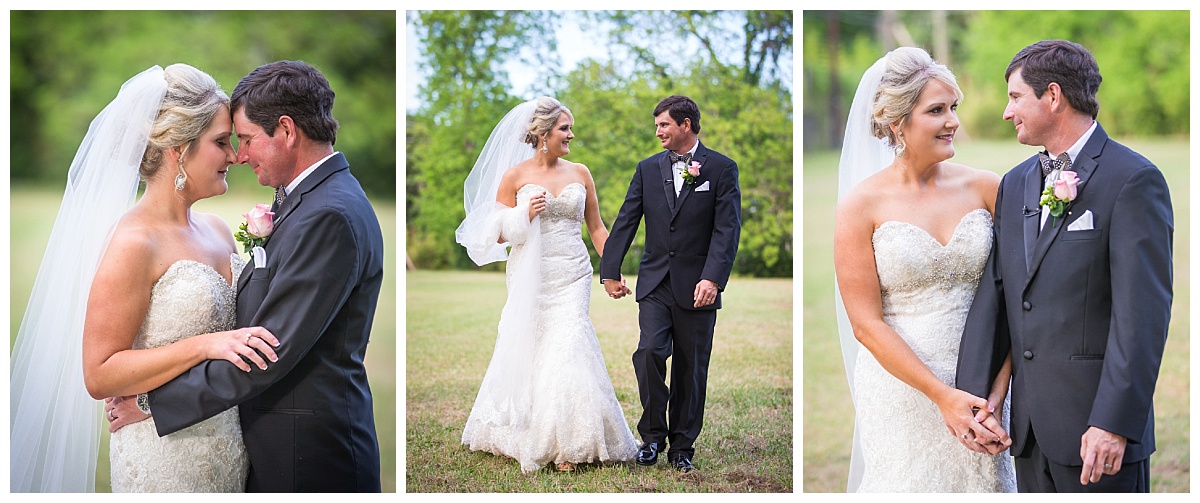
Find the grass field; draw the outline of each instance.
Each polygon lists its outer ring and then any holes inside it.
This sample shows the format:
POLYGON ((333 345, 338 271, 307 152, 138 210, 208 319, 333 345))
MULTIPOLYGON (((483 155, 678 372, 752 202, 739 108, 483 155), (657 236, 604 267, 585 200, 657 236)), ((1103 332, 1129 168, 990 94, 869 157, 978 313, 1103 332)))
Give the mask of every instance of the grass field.
MULTIPOLYGON (((385 246, 385 274, 372 331, 371 347, 366 360, 373 395, 377 433, 381 451, 382 488, 384 492, 396 492, 397 422, 396 412, 397 298, 396 290, 397 264, 395 203, 373 201, 383 231, 385 246)), ((63 188, 13 187, 10 193, 10 238, 10 350, 15 339, 61 198, 63 188)), ((241 215, 258 202, 269 202, 272 195, 270 191, 254 185, 253 176, 245 177, 249 170, 230 174, 231 194, 202 201, 195 205, 195 210, 219 214, 234 228, 243 220, 241 215)), ((96 488, 98 492, 109 492, 108 435, 105 427, 101 445, 96 488)))
MULTIPOLYGON (((836 492, 845 491, 853 423, 853 410, 844 374, 834 314, 832 252, 833 213, 836 202, 838 152, 807 153, 804 158, 803 239, 804 252, 803 311, 803 491, 808 492, 836 492)), ((1156 492, 1190 492, 1190 394, 1189 390, 1190 318, 1190 249, 1189 154, 1187 140, 1147 139, 1121 141, 1153 161, 1163 171, 1171 190, 1175 222, 1174 245, 1174 300, 1167 344, 1155 395, 1157 451, 1151 458, 1151 491, 1156 492)), ((1010 141, 998 142, 959 142, 955 162, 1002 173, 1037 150, 1010 141)))
MULTIPOLYGON (((461 434, 493 350, 500 311, 506 298, 503 273, 409 271, 406 276, 406 492, 792 492, 793 486, 793 363, 792 280, 736 278, 730 281, 718 318, 710 369, 704 429, 697 442, 695 462, 699 470, 682 476, 663 463, 647 468, 628 463, 601 467, 587 466, 574 473, 560 473, 547 469, 524 476, 515 460, 469 450, 460 444, 461 434)), ((591 315, 615 391, 632 431, 641 411, 630 357, 637 344, 637 304, 630 299, 613 300, 593 281, 591 315)))

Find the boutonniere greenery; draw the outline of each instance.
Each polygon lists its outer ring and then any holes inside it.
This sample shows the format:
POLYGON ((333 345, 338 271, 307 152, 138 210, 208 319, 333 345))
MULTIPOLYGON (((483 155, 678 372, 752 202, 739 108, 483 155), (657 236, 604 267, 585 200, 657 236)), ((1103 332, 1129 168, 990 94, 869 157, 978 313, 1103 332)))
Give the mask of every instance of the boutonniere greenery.
POLYGON ((684 184, 693 184, 700 174, 701 164, 697 161, 691 161, 691 164, 684 169, 681 174, 684 184))
POLYGON ((254 247, 262 246, 273 230, 273 222, 274 212, 270 212, 270 206, 265 204, 256 204, 249 213, 243 215, 247 220, 240 225, 239 230, 235 235, 235 239, 244 245, 244 253, 250 253, 254 247))

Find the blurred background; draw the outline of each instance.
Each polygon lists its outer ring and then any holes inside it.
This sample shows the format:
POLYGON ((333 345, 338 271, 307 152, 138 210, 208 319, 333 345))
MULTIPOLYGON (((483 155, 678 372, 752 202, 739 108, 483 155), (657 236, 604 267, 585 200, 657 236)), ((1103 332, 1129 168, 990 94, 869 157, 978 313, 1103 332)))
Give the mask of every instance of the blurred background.
POLYGON ((805 11, 802 16, 803 56, 803 225, 804 491, 809 492, 845 491, 854 413, 841 358, 834 308, 832 240, 837 188, 837 166, 847 113, 862 73, 889 50, 899 46, 920 46, 953 71, 965 96, 957 110, 962 125, 955 136, 956 162, 1002 174, 1041 149, 1018 144, 1012 124, 1001 119, 1008 98, 1004 71, 1014 55, 1025 46, 1044 39, 1067 39, 1084 45, 1097 59, 1103 79, 1098 95, 1100 106, 1098 120, 1111 137, 1147 157, 1162 170, 1170 188, 1174 212, 1174 302, 1168 338, 1155 396, 1157 451, 1151 458, 1152 492, 1189 492, 1189 403, 1190 197, 1189 188, 1190 31, 1188 11, 805 11))
MULTIPOLYGON (((367 357, 381 451, 384 492, 396 491, 396 322, 397 304, 396 189, 397 135, 396 106, 396 11, 315 12, 61 11, 10 11, 10 173, 10 352, 61 200, 69 165, 93 117, 114 98, 122 82, 151 66, 184 62, 211 74, 228 94, 245 74, 263 64, 282 59, 303 59, 323 72, 337 95, 333 114, 340 123, 335 149, 345 153, 353 173, 363 185, 377 213, 385 237, 385 278, 373 326, 371 350, 367 357)), ((221 215, 235 230, 252 204, 270 202, 273 192, 258 185, 251 169, 235 165, 228 175, 229 193, 197 203, 196 210, 221 215)), ((108 491, 107 436, 105 432, 97 475, 97 491, 108 491)))

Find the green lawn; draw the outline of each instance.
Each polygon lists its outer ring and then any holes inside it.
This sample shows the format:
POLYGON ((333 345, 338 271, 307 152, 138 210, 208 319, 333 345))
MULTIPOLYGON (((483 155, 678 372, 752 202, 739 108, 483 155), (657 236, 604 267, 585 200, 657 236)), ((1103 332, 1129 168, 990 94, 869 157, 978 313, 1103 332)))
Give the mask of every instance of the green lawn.
MULTIPOLYGON (((836 203, 838 152, 805 153, 803 174, 804 196, 803 244, 804 248, 803 317, 803 403, 803 491, 808 492, 837 492, 845 490, 853 422, 853 410, 844 374, 834 314, 832 252, 833 211, 836 203)), ((1190 450, 1189 335, 1190 271, 1189 254, 1190 234, 1189 153, 1187 140, 1178 139, 1121 140, 1123 143, 1144 155, 1162 169, 1172 192, 1175 222, 1174 247, 1174 301, 1167 345, 1155 394, 1157 451, 1151 458, 1151 489, 1155 492, 1190 492, 1190 450)), ((1037 150, 1012 141, 961 141, 954 162, 1003 173, 1037 150)))
MULTIPOLYGON (((406 278, 406 492, 791 492, 793 488, 793 363, 792 280, 736 278, 730 281, 718 319, 710 369, 704 429, 696 444, 696 472, 681 476, 662 462, 650 468, 629 464, 586 468, 573 473, 560 473, 547 469, 524 476, 515 460, 469 450, 460 444, 461 434, 494 347, 497 321, 505 299, 504 273, 467 271, 453 272, 408 271, 406 278)), ((615 391, 632 431, 640 414, 637 386, 630 358, 637 343, 637 304, 630 298, 609 300, 597 281, 593 283, 591 315, 615 391)))
MULTIPOLYGON (((385 276, 374 321, 371 347, 366 360, 373 396, 377 432, 381 451, 382 489, 386 492, 396 492, 397 423, 396 412, 397 298, 396 291, 397 263, 395 202, 373 201, 383 232, 385 243, 385 276)), ((10 352, 19 327, 62 195, 62 187, 13 187, 10 193, 10 239, 10 352)), ((196 210, 221 215, 234 229, 242 222, 241 215, 258 202, 269 202, 272 195, 270 191, 254 185, 253 176, 248 169, 230 174, 231 194, 202 201, 195 205, 196 210)), ((97 473, 97 492, 109 492, 108 433, 104 430, 97 473)))

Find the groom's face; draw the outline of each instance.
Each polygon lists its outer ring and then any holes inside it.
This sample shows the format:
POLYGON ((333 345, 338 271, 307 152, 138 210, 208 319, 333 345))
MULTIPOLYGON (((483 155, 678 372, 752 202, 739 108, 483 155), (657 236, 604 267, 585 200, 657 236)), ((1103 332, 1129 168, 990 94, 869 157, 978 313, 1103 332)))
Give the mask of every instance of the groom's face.
POLYGON ((1018 68, 1011 73, 1008 82, 1008 103, 1004 111, 1003 119, 1012 121, 1016 130, 1018 141, 1022 144, 1034 146, 1041 146, 1045 144, 1047 133, 1050 128, 1050 93, 1043 93, 1040 99, 1035 95, 1033 88, 1024 81, 1021 70, 1018 68))
POLYGON ((276 127, 276 136, 272 137, 262 128, 248 119, 243 108, 239 108, 234 114, 233 121, 239 143, 237 154, 237 163, 249 165, 256 175, 260 184, 269 187, 277 187, 285 185, 291 181, 289 168, 284 165, 287 157, 286 150, 280 130, 276 127))
POLYGON ((695 143, 695 138, 690 129, 691 124, 689 119, 684 119, 683 124, 677 124, 668 111, 665 110, 655 117, 656 135, 660 140, 662 147, 665 149, 677 152, 685 151, 691 148, 695 143))

